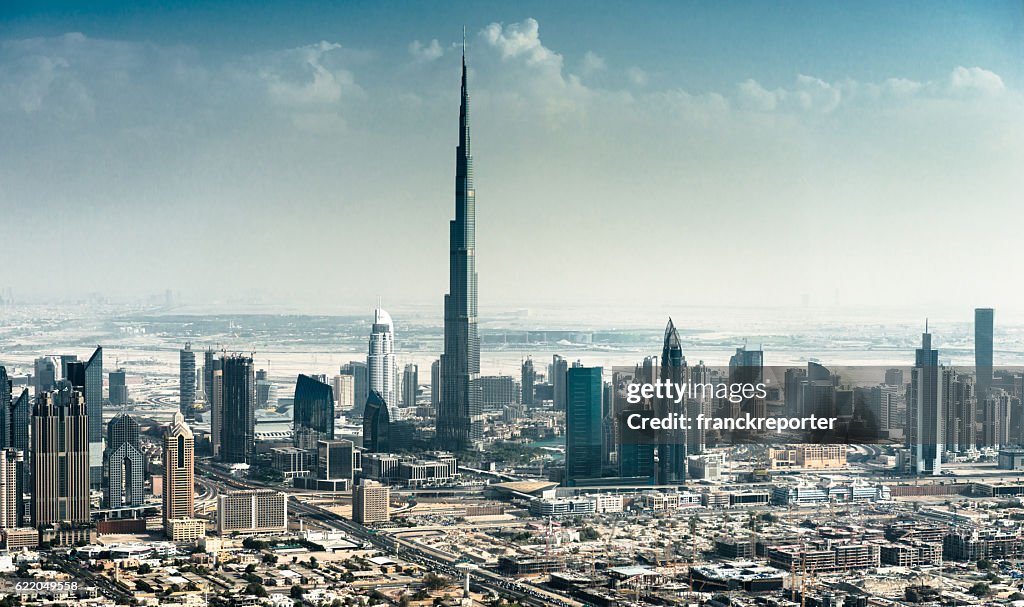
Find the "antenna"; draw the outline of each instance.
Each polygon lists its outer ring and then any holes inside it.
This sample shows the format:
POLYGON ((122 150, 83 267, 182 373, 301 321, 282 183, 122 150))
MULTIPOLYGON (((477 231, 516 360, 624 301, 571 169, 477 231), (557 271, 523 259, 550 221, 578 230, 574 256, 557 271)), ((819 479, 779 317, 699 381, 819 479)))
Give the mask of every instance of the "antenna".
POLYGON ((463 59, 465 59, 466 51, 466 27, 464 23, 463 28, 463 36, 462 51, 463 59))

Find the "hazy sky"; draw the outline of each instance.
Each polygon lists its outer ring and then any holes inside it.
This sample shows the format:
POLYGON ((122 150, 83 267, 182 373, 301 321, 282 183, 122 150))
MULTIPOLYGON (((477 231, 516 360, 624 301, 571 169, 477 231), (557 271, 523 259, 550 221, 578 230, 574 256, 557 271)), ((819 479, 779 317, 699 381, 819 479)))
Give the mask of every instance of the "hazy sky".
POLYGON ((379 294, 385 301, 439 304, 448 287, 448 220, 452 217, 461 29, 467 25, 478 210, 480 306, 644 302, 704 304, 824 303, 941 306, 1020 306, 1024 186, 1024 6, 1017 2, 700 3, 568 2, 455 4, 394 2, 98 2, 92 11, 75 3, 3 2, 0 11, 0 284, 23 296, 71 297, 82 292, 132 297, 171 288, 190 301, 228 300, 258 294, 268 301, 372 306, 379 294))

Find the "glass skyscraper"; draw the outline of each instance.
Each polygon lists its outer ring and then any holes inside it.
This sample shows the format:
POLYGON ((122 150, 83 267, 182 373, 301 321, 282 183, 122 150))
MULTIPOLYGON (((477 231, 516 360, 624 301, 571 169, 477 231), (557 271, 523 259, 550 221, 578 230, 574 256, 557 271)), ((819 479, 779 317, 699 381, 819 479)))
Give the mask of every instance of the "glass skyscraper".
POLYGON ((983 401, 988 395, 993 376, 993 349, 994 327, 994 308, 976 308, 975 313, 975 363, 977 376, 976 389, 978 398, 983 401))
POLYGON ((88 414, 90 487, 97 490, 102 488, 103 474, 103 440, 104 436, 103 419, 103 350, 98 345, 93 354, 85 364, 85 371, 84 392, 88 414))
POLYGON ((229 463, 242 463, 253 464, 255 457, 255 376, 252 357, 240 355, 230 355, 222 358, 222 396, 220 438, 220 453, 222 461, 229 463))
POLYGON ((187 342, 184 348, 179 351, 179 411, 187 416, 191 414, 196 400, 196 373, 195 354, 191 347, 191 343, 187 342))
MULTIPOLYGON (((673 484, 685 481, 686 475, 686 430, 663 430, 659 435, 657 484, 673 484)), ((678 332, 670 317, 665 330, 660 371, 660 380, 683 386, 688 381, 687 367, 678 332)), ((670 413, 685 414, 685 403, 675 403, 674 399, 664 398, 657 403, 659 416, 663 417, 670 413)))
POLYGON ((387 404, 378 392, 371 391, 366 403, 363 418, 363 447, 365 451, 373 453, 384 453, 391 451, 390 436, 391 422, 387 404))
POLYGON ((297 378, 294 396, 293 411, 293 433, 295 446, 301 449, 314 450, 319 440, 330 440, 334 438, 334 396, 332 386, 313 377, 301 374, 297 378))
POLYGON ((450 223, 450 291, 444 302, 444 352, 441 358, 441 384, 442 390, 436 422, 436 436, 438 444, 452 450, 466 450, 482 437, 483 425, 478 392, 474 382, 480 371, 480 344, 477 326, 477 299, 475 194, 470 139, 469 99, 465 55, 463 51, 459 132, 459 141, 456 152, 455 217, 450 223))
POLYGON ((602 473, 602 438, 603 414, 602 399, 603 395, 602 368, 574 366, 568 370, 566 385, 567 404, 566 413, 566 450, 565 459, 567 484, 571 486, 581 479, 598 479, 602 473))

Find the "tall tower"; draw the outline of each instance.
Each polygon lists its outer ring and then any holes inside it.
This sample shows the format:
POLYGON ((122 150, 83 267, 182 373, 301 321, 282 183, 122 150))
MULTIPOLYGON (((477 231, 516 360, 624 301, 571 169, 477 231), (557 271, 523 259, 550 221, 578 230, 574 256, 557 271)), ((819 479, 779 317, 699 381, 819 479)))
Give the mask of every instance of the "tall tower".
POLYGON ((220 441, 220 453, 222 461, 229 463, 255 463, 255 414, 256 402, 254 366, 252 356, 232 355, 222 358, 222 395, 220 441))
POLYGON ((316 377, 300 374, 297 379, 294 396, 293 409, 293 440, 296 447, 311 451, 316 449, 318 441, 334 439, 334 409, 335 403, 332 387, 316 377))
POLYGON ((195 390, 196 382, 196 371, 195 354, 191 348, 191 343, 187 342, 184 348, 179 351, 179 411, 186 415, 190 415, 192 411, 196 398, 195 390))
POLYGON ((139 437, 140 429, 138 422, 126 413, 122 412, 115 416, 107 426, 107 446, 105 455, 106 483, 104 497, 108 508, 117 508, 139 506, 144 502, 144 456, 141 450, 139 437))
POLYGON ((480 371, 480 344, 477 326, 477 293, 475 191, 473 181, 473 167, 470 143, 469 97, 467 85, 467 72, 464 48, 462 60, 461 97, 459 127, 459 140, 456 152, 455 217, 450 223, 450 291, 444 302, 444 352, 441 358, 441 382, 442 390, 436 424, 436 436, 439 444, 454 450, 464 450, 482 437, 483 429, 479 398, 474 382, 480 371))
POLYGON ((171 521, 181 519, 191 519, 194 515, 194 437, 182 414, 178 412, 174 416, 172 423, 165 431, 163 443, 164 478, 163 519, 165 534, 171 535, 171 521))
POLYGON ((103 471, 103 434, 103 347, 97 346, 93 354, 85 364, 84 390, 85 402, 89 412, 88 420, 90 487, 97 490, 102 489, 103 471))
POLYGON ((531 357, 522 362, 521 369, 521 401, 523 405, 530 406, 534 405, 535 395, 536 371, 531 357))
POLYGON ((975 364, 977 376, 976 385, 977 399, 982 402, 987 398, 993 375, 993 349, 994 327, 994 308, 975 308, 975 364))
POLYGON ((410 363, 405 365, 403 373, 402 390, 402 405, 405 407, 415 407, 419 383, 418 364, 410 363))
POLYGON ((911 453, 913 471, 919 475, 927 474, 934 475, 941 475, 941 459, 944 448, 944 430, 942 369, 938 363, 938 351, 932 348, 931 337, 926 324, 925 331, 922 335, 922 347, 916 350, 915 365, 911 372, 911 383, 910 396, 908 404, 908 443, 911 453))
POLYGON ((567 485, 572 486, 580 480, 601 478, 602 469, 602 410, 603 388, 601 367, 591 367, 573 366, 567 373, 566 440, 565 462, 567 485))
MULTIPOLYGON (((685 481, 686 475, 687 435, 685 430, 663 430, 659 433, 657 484, 676 484, 685 481)), ((688 381, 688 371, 678 332, 670 317, 665 329, 660 370, 660 379, 664 382, 670 382, 676 385, 685 385, 688 381)), ((665 398, 658 401, 659 416, 663 417, 670 413, 677 414, 685 413, 686 402, 675 403, 674 398, 665 398)))
POLYGON ((31 458, 33 487, 32 496, 32 526, 37 527, 65 522, 87 524, 90 520, 90 463, 89 416, 87 412, 87 402, 81 389, 63 382, 60 391, 44 392, 38 396, 32 415, 32 441, 31 458))
POLYGON ((377 392, 392 410, 399 404, 396 399, 395 380, 396 369, 393 351, 394 343, 394 331, 392 317, 385 311, 379 307, 375 311, 371 334, 369 339, 367 361, 368 386, 369 392, 377 392))

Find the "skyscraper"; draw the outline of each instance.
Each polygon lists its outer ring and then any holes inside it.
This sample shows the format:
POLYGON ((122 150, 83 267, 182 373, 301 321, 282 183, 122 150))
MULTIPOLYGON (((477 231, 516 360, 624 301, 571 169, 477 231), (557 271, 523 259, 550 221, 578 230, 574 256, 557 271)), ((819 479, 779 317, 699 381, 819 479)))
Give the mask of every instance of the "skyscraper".
MULTIPOLYGON (((659 434, 657 484, 675 484, 684 482, 686 477, 686 429, 662 430, 659 434)), ((665 329, 660 370, 660 379, 664 382, 670 382, 676 385, 685 385, 689 380, 687 367, 678 332, 671 318, 669 318, 665 329)), ((657 402, 659 416, 663 417, 669 414, 681 415, 686 413, 685 402, 676 403, 674 399, 664 397, 657 402)))
POLYGON ((220 457, 223 421, 223 378, 222 359, 216 359, 213 364, 213 369, 210 381, 210 392, 208 396, 210 408, 211 438, 211 446, 213 457, 220 457))
POLYGON ((241 355, 232 355, 222 358, 222 369, 223 377, 220 437, 220 452, 221 460, 228 463, 240 463, 253 464, 255 459, 255 407, 256 403, 255 384, 255 376, 252 357, 241 355))
POLYGON ((19 527, 22 522, 18 514, 21 500, 17 479, 19 467, 24 459, 24 453, 11 449, 0 449, 0 529, 7 529, 19 527))
POLYGON ((66 522, 87 524, 90 520, 90 463, 89 418, 86 399, 81 389, 62 381, 61 389, 42 393, 38 396, 32 413, 31 456, 33 491, 32 496, 32 526, 37 527, 66 522))
POLYGON ((10 418, 11 412, 12 395, 13 385, 4 366, 0 364, 0 449, 6 448, 10 446, 11 434, 11 422, 10 418))
POLYGON ((390 433, 391 421, 387 404, 376 391, 371 391, 365 407, 363 418, 363 449, 368 452, 387 452, 391 450, 390 439, 390 433))
POLYGON ((172 521, 192 518, 194 514, 194 437, 182 414, 178 412, 174 416, 172 423, 165 429, 163 444, 164 478, 163 501, 163 519, 165 534, 172 537, 172 521))
POLYGON ((534 386, 536 382, 536 373, 532 359, 528 357, 521 365, 521 401, 523 405, 530 406, 534 405, 534 386))
POLYGON ((31 448, 29 427, 31 422, 31 406, 28 388, 22 390, 20 396, 12 402, 10 407, 9 424, 9 447, 24 454, 23 460, 18 464, 17 481, 17 490, 19 498, 16 502, 18 510, 17 517, 20 526, 24 520, 25 514, 25 504, 22 498, 28 485, 30 477, 29 461, 31 448))
POLYGON ((436 413, 440 401, 441 387, 440 364, 440 360, 434 360, 431 365, 431 405, 436 413))
POLYGON ((397 406, 395 383, 396 365, 393 352, 394 340, 394 333, 393 322, 390 315, 385 311, 378 307, 375 312, 368 345, 367 366, 368 385, 371 392, 377 392, 382 399, 394 410, 397 406))
POLYGON ((195 400, 196 372, 195 353, 192 351, 190 342, 186 342, 185 347, 179 351, 179 410, 186 416, 191 415, 195 400))
POLYGON ((922 347, 916 350, 915 365, 911 372, 911 386, 908 407, 908 446, 911 452, 912 468, 915 474, 941 475, 941 462, 944 434, 942 405, 944 398, 942 392, 942 370, 938 363, 938 351, 931 347, 931 335, 928 331, 927 326, 922 336, 922 347))
POLYGON ((602 369, 598 367, 589 367, 575 366, 567 371, 566 446, 565 462, 567 484, 571 486, 584 479, 598 479, 602 472, 602 400, 603 396, 602 369))
POLYGON ((103 347, 97 346, 93 354, 85 364, 85 371, 84 394, 88 413, 90 488, 97 490, 102 489, 103 471, 103 441, 104 437, 103 416, 103 347))
POLYGON ((296 447, 307 450, 316 450, 318 441, 334 439, 334 397, 332 387, 317 378, 301 374, 297 378, 294 396, 293 413, 293 438, 296 447))
POLYGON ((464 450, 483 437, 483 424, 477 391, 473 383, 480 370, 480 343, 477 326, 476 220, 470 131, 469 100, 465 55, 463 51, 459 132, 459 140, 456 153, 455 202, 455 218, 450 223, 450 291, 444 299, 444 352, 441 358, 441 379, 442 391, 436 419, 436 436, 438 443, 448 449, 464 450))
POLYGON ((553 387, 553 408, 557 411, 564 411, 566 406, 566 379, 568 367, 568 362, 561 356, 557 355, 553 355, 550 371, 550 382, 553 387))
POLYGON ((208 404, 211 404, 211 395, 213 388, 213 375, 215 368, 215 353, 212 348, 208 348, 204 353, 203 380, 203 390, 208 404))
POLYGON ((977 376, 976 387, 978 399, 983 402, 988 395, 993 376, 993 349, 994 327, 994 308, 976 308, 975 313, 975 364, 977 376))
POLYGON ((128 404, 128 389, 126 383, 126 373, 124 369, 118 369, 108 374, 108 399, 112 406, 120 407, 128 404))
POLYGON ((341 411, 347 411, 353 408, 355 404, 354 395, 354 377, 350 375, 337 374, 333 379, 333 390, 337 409, 341 411))
POLYGON ((128 414, 122 412, 115 416, 107 426, 107 444, 104 462, 106 474, 105 499, 108 508, 118 508, 140 506, 144 501, 144 459, 139 440, 140 430, 138 422, 128 414))
POLYGON ((405 407, 414 407, 416 404, 416 398, 419 386, 418 365, 410 363, 405 365, 403 372, 402 391, 402 405, 405 407))
POLYGON ((34 360, 34 373, 33 380, 34 394, 37 395, 54 389, 58 378, 57 373, 56 365, 52 357, 41 357, 34 360))
POLYGON ((340 368, 340 374, 345 375, 353 376, 354 405, 352 413, 355 417, 361 416, 368 396, 368 373, 367 366, 365 361, 351 361, 340 368))

